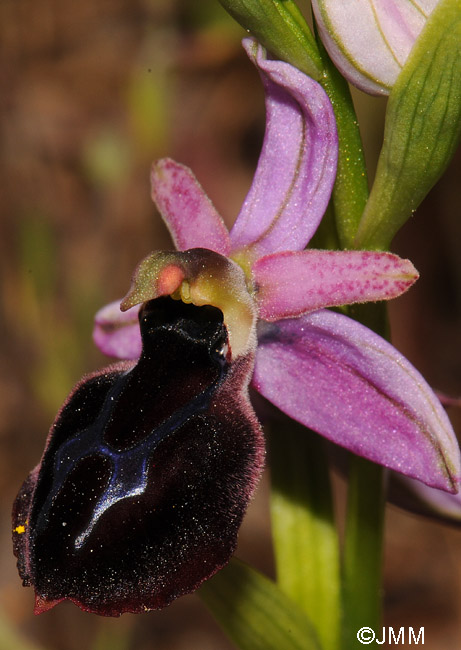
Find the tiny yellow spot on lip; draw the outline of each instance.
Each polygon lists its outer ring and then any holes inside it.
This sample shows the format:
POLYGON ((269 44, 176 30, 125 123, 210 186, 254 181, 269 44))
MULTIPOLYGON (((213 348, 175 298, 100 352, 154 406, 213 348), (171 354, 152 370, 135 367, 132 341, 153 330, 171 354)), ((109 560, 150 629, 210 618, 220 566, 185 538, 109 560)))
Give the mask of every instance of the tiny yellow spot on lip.
POLYGON ((23 525, 18 525, 14 530, 15 533, 21 534, 25 533, 25 526, 23 525))

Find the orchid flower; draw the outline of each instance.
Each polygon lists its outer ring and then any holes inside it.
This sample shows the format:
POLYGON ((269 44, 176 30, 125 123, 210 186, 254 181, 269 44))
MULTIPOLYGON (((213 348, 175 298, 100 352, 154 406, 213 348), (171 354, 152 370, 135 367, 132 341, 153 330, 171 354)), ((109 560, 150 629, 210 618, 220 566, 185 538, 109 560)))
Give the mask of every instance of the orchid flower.
POLYGON ((348 81, 370 94, 388 94, 401 70, 417 38, 439 0, 341 0, 311 0, 323 42, 335 64, 348 81))
POLYGON ((138 267, 120 309, 113 303, 97 313, 94 338, 101 351, 125 360, 84 379, 71 394, 52 427, 41 463, 29 476, 17 498, 14 513, 15 550, 24 584, 35 586, 38 614, 66 598, 87 610, 109 616, 163 607, 179 596, 192 591, 227 563, 235 548, 238 529, 264 464, 262 432, 248 397, 249 383, 286 414, 349 450, 440 489, 455 493, 460 474, 459 448, 444 410, 419 373, 388 343, 355 320, 326 308, 357 302, 391 299, 406 290, 418 277, 411 263, 387 252, 306 250, 326 209, 335 178, 337 154, 337 135, 332 107, 322 87, 289 64, 268 59, 262 47, 248 38, 243 45, 259 71, 266 91, 267 126, 262 152, 251 188, 230 233, 190 170, 166 158, 155 163, 152 172, 152 196, 170 231, 177 250, 151 253, 138 267))

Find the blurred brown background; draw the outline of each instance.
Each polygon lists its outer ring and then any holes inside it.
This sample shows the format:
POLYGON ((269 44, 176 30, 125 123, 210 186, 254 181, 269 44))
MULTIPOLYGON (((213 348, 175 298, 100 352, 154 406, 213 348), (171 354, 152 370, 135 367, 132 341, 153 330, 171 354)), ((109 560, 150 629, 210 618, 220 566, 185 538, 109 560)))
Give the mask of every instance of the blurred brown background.
MULTIPOLYGON (((181 599, 164 611, 104 621, 65 603, 39 617, 32 616, 33 592, 21 587, 11 550, 10 508, 20 484, 40 457, 48 428, 67 393, 81 375, 107 363, 91 342, 92 317, 100 306, 125 294, 134 265, 152 249, 170 246, 168 236, 149 198, 149 172, 152 159, 167 155, 191 166, 229 224, 235 217, 251 181, 264 129, 263 97, 257 74, 239 47, 243 31, 229 19, 216 0, 102 0, 98 2, 62 0, 0 0, 0 163, 1 167, 0 306, 0 462, 1 504, 0 649, 102 650, 230 650, 231 646, 195 595, 181 599)), ((416 217, 399 234, 394 250, 412 259, 423 277, 415 288, 391 307, 395 342, 439 390, 461 396, 461 368, 460 153, 416 217)), ((389 510, 385 559, 386 625, 426 626, 425 646, 433 650, 461 647, 461 531, 389 510)), ((266 476, 243 527, 239 555, 265 571, 272 572, 266 476)), ((356 95, 370 167, 374 168, 381 135, 385 101, 356 95)), ((344 484, 338 481, 338 498, 343 501, 344 484)))

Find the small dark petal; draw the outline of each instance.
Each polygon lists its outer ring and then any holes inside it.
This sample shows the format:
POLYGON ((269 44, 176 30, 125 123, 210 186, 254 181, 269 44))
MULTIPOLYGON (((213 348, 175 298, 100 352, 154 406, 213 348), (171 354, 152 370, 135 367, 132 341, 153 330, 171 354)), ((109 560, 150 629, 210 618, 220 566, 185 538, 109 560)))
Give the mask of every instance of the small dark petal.
POLYGON ((230 363, 227 352, 227 333, 221 312, 213 307, 195 307, 166 297, 147 303, 139 314, 144 351, 136 367, 121 363, 85 379, 70 396, 53 425, 41 463, 27 479, 16 500, 13 514, 14 548, 23 584, 35 586, 37 614, 68 598, 84 610, 109 616, 164 607, 177 597, 190 592, 227 563, 235 548, 238 529, 263 465, 264 454, 261 430, 246 395, 253 364, 252 354, 230 363))

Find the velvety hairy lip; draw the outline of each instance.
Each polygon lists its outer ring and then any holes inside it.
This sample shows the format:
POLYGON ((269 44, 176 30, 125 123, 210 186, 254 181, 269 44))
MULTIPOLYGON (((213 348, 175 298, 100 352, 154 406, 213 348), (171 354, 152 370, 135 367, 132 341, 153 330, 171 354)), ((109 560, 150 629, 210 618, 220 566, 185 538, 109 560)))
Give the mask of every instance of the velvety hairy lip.
POLYGON ((226 330, 221 312, 212 306, 198 307, 165 297, 146 303, 139 315, 144 349, 137 364, 113 366, 82 381, 68 399, 52 428, 41 464, 28 478, 18 496, 14 507, 14 542, 23 584, 35 586, 37 614, 67 598, 84 610, 110 616, 164 607, 179 596, 191 592, 226 563, 235 549, 238 528, 262 468, 264 454, 261 430, 246 395, 252 361, 251 354, 234 363, 229 361, 226 330))

